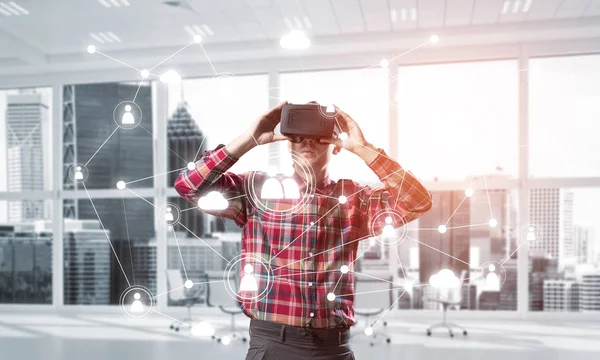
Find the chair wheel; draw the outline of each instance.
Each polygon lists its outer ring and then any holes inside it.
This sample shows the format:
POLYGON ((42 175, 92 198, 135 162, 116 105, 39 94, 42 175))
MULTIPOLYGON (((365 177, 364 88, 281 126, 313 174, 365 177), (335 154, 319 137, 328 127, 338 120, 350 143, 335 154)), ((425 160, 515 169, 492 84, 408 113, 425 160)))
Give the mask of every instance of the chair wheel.
POLYGON ((246 342, 247 340, 244 336, 242 339, 243 342, 246 342))
POLYGON ((373 347, 374 345, 374 343, 370 343, 370 346, 373 347))
POLYGON ((388 344, 391 343, 391 339, 389 338, 387 338, 386 341, 388 344))
POLYGON ((467 331, 465 329, 463 332, 463 335, 467 336, 465 335, 467 335, 467 331))
POLYGON ((432 333, 431 330, 427 330, 426 333, 427 336, 431 336, 432 333))
POLYGON ((452 334, 451 332, 450 337, 453 338, 454 336, 453 332, 452 334))
POLYGON ((175 327, 175 329, 174 329, 177 333, 179 331, 179 327, 175 327))
POLYGON ((172 325, 170 325, 170 329, 174 329, 174 326, 172 325))
POLYGON ((387 326, 387 322, 385 320, 383 323, 383 326, 387 326))
MULTIPOLYGON (((221 339, 220 340, 219 338, 215 340, 219 343, 221 343, 221 339)), ((214 338, 214 337, 213 336, 213 338, 214 338)))

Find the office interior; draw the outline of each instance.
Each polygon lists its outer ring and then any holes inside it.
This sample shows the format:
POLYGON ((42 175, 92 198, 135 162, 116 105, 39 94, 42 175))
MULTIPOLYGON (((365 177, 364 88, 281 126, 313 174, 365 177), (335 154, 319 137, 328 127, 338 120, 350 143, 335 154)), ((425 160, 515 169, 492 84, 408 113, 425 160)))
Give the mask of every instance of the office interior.
MULTIPOLYGON (((243 359, 248 349, 248 318, 237 310, 231 260, 240 256, 241 229, 232 221, 205 214, 179 197, 173 185, 180 172, 207 151, 232 141, 260 115, 281 102, 334 104, 355 118, 368 140, 413 173, 432 192, 433 206, 424 216, 396 230, 395 241, 362 240, 354 267, 357 320, 351 345, 357 359, 501 358, 528 359, 598 359, 600 353, 600 223, 596 212, 600 191, 600 0, 63 0, 56 2, 0 0, 0 359, 212 358, 243 359), (452 322, 455 330, 433 326, 442 322, 452 322)), ((380 181, 360 158, 344 150, 330 163, 330 176, 379 187, 380 181)), ((289 155, 284 141, 254 148, 230 169, 237 174, 278 165, 289 155)))

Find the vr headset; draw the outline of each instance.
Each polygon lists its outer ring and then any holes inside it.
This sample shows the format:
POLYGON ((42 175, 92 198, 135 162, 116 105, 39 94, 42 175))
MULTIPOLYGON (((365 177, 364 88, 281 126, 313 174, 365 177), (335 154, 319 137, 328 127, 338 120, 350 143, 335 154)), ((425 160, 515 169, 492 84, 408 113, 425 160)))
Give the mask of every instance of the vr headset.
POLYGON ((317 140, 320 138, 330 138, 337 137, 340 131, 333 116, 330 117, 326 116, 326 107, 315 103, 307 104, 286 104, 282 107, 280 123, 280 130, 281 134, 292 138, 292 142, 297 143, 301 142, 304 138, 313 138, 317 140))

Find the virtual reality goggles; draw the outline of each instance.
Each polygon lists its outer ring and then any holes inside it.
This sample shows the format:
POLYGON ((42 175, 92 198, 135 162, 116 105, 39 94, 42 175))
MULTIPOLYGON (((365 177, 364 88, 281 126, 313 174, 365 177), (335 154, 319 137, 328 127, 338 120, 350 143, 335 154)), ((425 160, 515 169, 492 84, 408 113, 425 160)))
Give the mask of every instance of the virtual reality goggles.
POLYGON ((336 138, 340 132, 335 119, 335 113, 327 112, 327 107, 314 103, 306 104, 286 104, 282 107, 280 123, 280 130, 281 134, 292 138, 292 142, 297 143, 301 142, 305 138, 312 138, 318 141, 321 138, 336 138))

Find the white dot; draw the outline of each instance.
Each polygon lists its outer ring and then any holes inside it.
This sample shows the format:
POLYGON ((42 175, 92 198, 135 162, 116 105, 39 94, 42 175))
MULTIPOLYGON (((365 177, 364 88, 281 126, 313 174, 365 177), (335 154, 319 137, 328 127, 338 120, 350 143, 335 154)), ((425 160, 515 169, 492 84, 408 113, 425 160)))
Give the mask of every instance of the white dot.
POLYGON ((142 78, 147 78, 149 75, 149 70, 145 69, 143 69, 142 71, 141 69, 141 74, 142 78))
POLYGON ((335 294, 333 293, 328 293, 327 298, 330 301, 334 301, 335 299, 335 294))
POLYGON ((314 226, 314 222, 311 221, 310 224, 312 226, 314 226))
POLYGON ((343 133, 340 133, 338 137, 339 137, 340 140, 344 141, 348 139, 348 134, 345 132, 341 132, 343 133))
POLYGON ((350 268, 346 265, 342 265, 340 268, 341 273, 344 274, 348 273, 349 269, 350 268))
POLYGON ((430 42, 433 43, 437 43, 439 41, 439 37, 436 35, 432 35, 430 38, 430 42))
POLYGON ((373 334, 373 330, 372 327, 367 327, 364 331, 365 335, 370 336, 373 334))
POLYGON ((77 170, 81 170, 81 167, 79 166, 77 166, 77 170))
POLYGON ((244 271, 247 273, 252 273, 253 271, 253 265, 249 264, 246 264, 244 267, 244 271))
POLYGON ((498 223, 496 219, 495 218, 491 218, 489 221, 489 226, 492 227, 496 227, 498 223))
POLYGON ((196 35, 193 37, 193 41, 198 44, 199 42, 200 44, 202 40, 202 36, 200 35, 196 35))
POLYGON ((125 111, 129 112, 129 110, 130 112, 132 108, 131 105, 126 105, 125 107, 125 111))
POLYGON ((382 59, 380 62, 380 66, 383 68, 387 68, 389 65, 389 61, 386 59, 382 59))
POLYGON ((310 317, 314 317, 314 313, 312 312, 308 315, 310 315, 310 317))
POLYGON ((221 339, 221 343, 224 345, 226 345, 230 344, 231 340, 229 337, 226 336, 221 339))
POLYGON ((87 48, 87 52, 91 54, 95 53, 96 51, 96 47, 93 45, 89 45, 87 48))
POLYGON ((342 195, 338 198, 340 204, 344 204, 348 201, 347 200, 346 196, 342 195))
POLYGON ((192 170, 196 168, 196 166, 194 162, 190 162, 187 164, 187 168, 190 170, 192 170))
POLYGON ((468 197, 470 197, 474 194, 474 190, 471 188, 467 188, 465 191, 465 195, 468 197))
POLYGON ((126 185, 127 184, 123 181, 118 181, 116 185, 118 189, 122 190, 125 189, 126 185))
POLYGON ((139 293, 135 293, 134 295, 134 299, 139 300, 141 296, 139 293))
POLYGON ((188 279, 188 280, 185 281, 184 286, 188 289, 192 288, 193 287, 193 283, 192 281, 188 279))
POLYGON ((441 225, 438 227, 438 231, 441 233, 445 233, 447 230, 446 226, 445 225, 441 225))
POLYGON ((392 217, 388 216, 385 218, 386 225, 387 224, 391 224, 393 220, 392 217))

